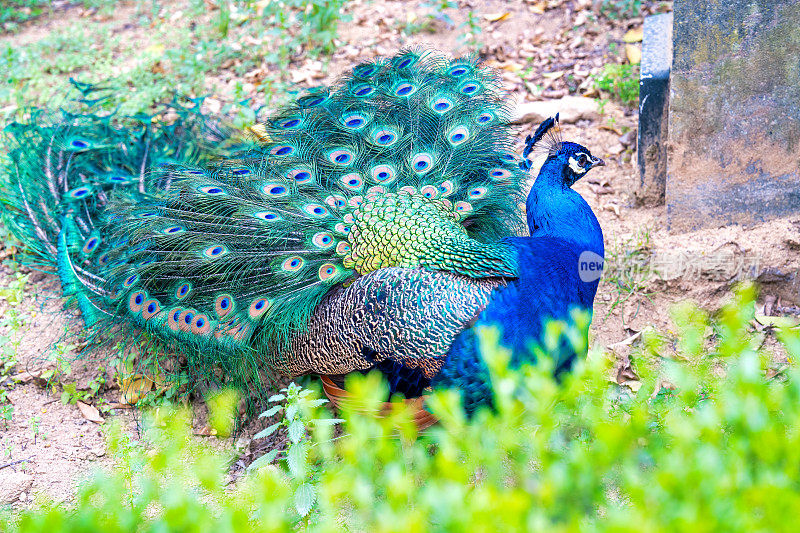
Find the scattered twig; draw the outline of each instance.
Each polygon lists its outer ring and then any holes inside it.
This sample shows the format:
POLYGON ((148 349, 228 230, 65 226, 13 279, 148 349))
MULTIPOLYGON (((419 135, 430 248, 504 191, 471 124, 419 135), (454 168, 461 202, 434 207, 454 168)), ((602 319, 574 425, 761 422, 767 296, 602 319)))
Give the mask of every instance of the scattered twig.
POLYGON ((1 469, 25 462, 30 462, 30 458, 26 459, 21 459, 6 463, 7 464, 0 465, 0 469, 1 469))

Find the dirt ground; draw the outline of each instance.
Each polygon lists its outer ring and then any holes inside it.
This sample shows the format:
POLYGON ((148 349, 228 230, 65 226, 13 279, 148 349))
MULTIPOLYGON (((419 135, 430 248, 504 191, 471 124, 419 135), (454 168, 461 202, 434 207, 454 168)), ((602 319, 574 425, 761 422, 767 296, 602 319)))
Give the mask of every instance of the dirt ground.
MULTIPOLYGON (((641 208, 634 206, 633 193, 638 171, 633 167, 637 121, 636 111, 608 103, 603 114, 593 112, 574 123, 563 125, 563 138, 582 143, 608 162, 575 187, 591 204, 605 232, 608 266, 619 266, 621 275, 604 277, 596 301, 592 333, 594 344, 612 348, 609 357, 619 354, 616 347, 649 326, 670 331, 669 309, 675 302, 689 298, 712 312, 729 296, 732 285, 743 279, 756 279, 762 288, 760 302, 767 314, 800 316, 800 215, 747 228, 734 226, 673 235, 667 230, 665 207, 641 208), (659 267, 657 273, 624 274, 642 261, 659 267)), ((80 331, 80 321, 72 319, 73 311, 63 311, 57 283, 52 276, 32 273, 20 310, 29 320, 23 329, 16 372, 24 377, 8 394, 14 409, 12 421, 6 426, 0 420, 0 481, 20 483, 15 505, 24 506, 42 495, 56 501, 70 501, 78 485, 96 466, 110 466, 101 426, 88 420, 77 405, 61 403, 63 384, 75 382, 77 390, 89 388, 114 351, 96 350, 76 359, 56 383, 36 377, 66 331, 80 331)), ((543 2, 460 1, 481 16, 483 56, 502 73, 512 97, 520 104, 528 101, 561 99, 573 87, 575 93, 593 95, 589 79, 605 62, 618 60, 609 53, 609 43, 621 43, 624 32, 642 25, 642 18, 623 21, 591 20, 592 0, 558 1, 543 2), (525 80, 515 73, 519 63, 535 66, 525 80)), ((342 28, 342 44, 334 55, 328 74, 318 75, 314 61, 297 61, 298 83, 325 83, 363 58, 390 53, 405 45, 421 45, 447 51, 459 49, 463 29, 440 23, 433 34, 423 33, 405 39, 397 29, 397 22, 413 14, 407 2, 378 0, 348 4, 354 20, 342 28)), ((102 418, 119 420, 135 435, 139 427, 141 412, 120 404, 121 395, 110 370, 105 369, 106 379, 93 404, 107 406, 102 418)), ((67 8, 52 17, 28 23, 14 39, 21 43, 33 42, 57 26, 87 23, 80 8, 67 8)), ((240 465, 256 452, 247 446, 247 439, 264 426, 264 421, 253 421, 237 439, 216 439, 220 447, 238 445, 244 449, 240 465)), ((114 16, 119 19, 120 32, 130 32, 133 38, 143 32, 131 19, 130 3, 122 3, 114 16)), ((223 76, 208 80, 209 87, 224 87, 232 81, 223 76)), ((8 270, 0 275, 0 287, 15 279, 8 270)), ((197 431, 203 428, 202 404, 198 403, 197 431)), ((9 313, 9 304, 0 300, 0 312, 9 313)), ((520 125, 522 139, 533 124, 520 125)), ((77 345, 71 352, 79 355, 83 350, 77 345)))

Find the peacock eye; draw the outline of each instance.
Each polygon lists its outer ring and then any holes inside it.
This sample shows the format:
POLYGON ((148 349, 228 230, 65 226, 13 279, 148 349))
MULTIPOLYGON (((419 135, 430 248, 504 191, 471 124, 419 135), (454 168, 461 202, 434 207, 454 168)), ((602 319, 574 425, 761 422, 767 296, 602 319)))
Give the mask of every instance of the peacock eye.
POLYGON ((585 166, 588 162, 588 157, 585 155, 587 154, 581 154, 579 157, 578 161, 580 166, 585 166))

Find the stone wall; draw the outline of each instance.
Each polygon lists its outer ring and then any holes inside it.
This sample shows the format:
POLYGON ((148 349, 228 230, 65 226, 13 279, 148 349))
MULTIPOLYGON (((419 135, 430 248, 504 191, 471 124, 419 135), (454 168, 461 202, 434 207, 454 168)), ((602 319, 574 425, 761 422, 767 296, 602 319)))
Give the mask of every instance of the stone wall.
POLYGON ((669 117, 670 136, 666 201, 670 230, 685 231, 734 223, 751 224, 800 211, 800 2, 792 0, 674 0, 674 40, 669 117))

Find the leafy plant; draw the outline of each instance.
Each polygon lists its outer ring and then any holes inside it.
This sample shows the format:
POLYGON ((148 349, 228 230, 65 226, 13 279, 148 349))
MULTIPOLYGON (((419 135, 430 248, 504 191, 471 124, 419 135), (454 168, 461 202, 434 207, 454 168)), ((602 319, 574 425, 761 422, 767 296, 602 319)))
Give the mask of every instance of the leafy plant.
POLYGON ((22 329, 25 325, 26 319, 19 310, 19 305, 24 299, 25 288, 28 281, 28 276, 17 273, 6 286, 0 288, 0 299, 5 300, 7 306, 0 321, 0 328, 6 331, 0 335, 0 417, 7 426, 13 415, 13 405, 5 405, 9 401, 7 392, 7 388, 11 386, 11 375, 18 363, 19 348, 23 338, 22 329))
POLYGON ((419 17, 416 12, 409 12, 407 17, 401 25, 404 32, 408 35, 412 35, 424 32, 429 33, 436 33, 436 22, 440 21, 449 27, 455 26, 455 23, 446 10, 454 9, 458 9, 458 4, 452 0, 440 0, 436 1, 422 2, 417 5, 424 14, 419 17))
POLYGON ((59 342, 53 346, 48 357, 49 365, 40 375, 41 378, 47 381, 52 388, 53 392, 56 392, 59 382, 71 373, 71 352, 75 349, 75 345, 63 342, 59 342))
POLYGON ((294 496, 294 508, 301 517, 306 517, 312 509, 317 497, 317 487, 320 464, 310 464, 308 451, 312 443, 307 431, 307 424, 322 425, 333 425, 344 421, 341 419, 320 417, 317 409, 328 401, 318 398, 312 396, 313 391, 301 387, 292 382, 287 388, 281 389, 281 394, 273 395, 267 402, 276 404, 259 415, 259 418, 270 417, 283 411, 283 418, 256 434, 253 439, 263 439, 273 434, 282 427, 287 431, 288 445, 285 450, 274 449, 255 460, 247 469, 252 471, 271 463, 281 454, 285 461, 286 471, 292 481, 294 496), (276 402, 286 401, 285 407, 276 402))
POLYGON ((613 20, 628 18, 633 18, 641 16, 642 8, 642 0, 600 0, 599 5, 599 10, 601 14, 613 20))
POLYGON ((86 389, 78 389, 76 383, 72 382, 61 384, 61 391, 60 399, 63 404, 68 404, 75 405, 77 401, 89 403, 95 398, 99 390, 105 383, 104 369, 102 367, 98 369, 98 374, 89 381, 86 389))
POLYGON ((614 309, 632 298, 649 298, 651 294, 648 290, 648 284, 652 275, 651 260, 652 258, 650 228, 642 228, 634 234, 611 246, 608 250, 603 273, 603 283, 614 291, 614 299, 607 312, 611 313, 614 309))
MULTIPOLYGON (((283 94, 289 78, 288 62, 296 55, 304 52, 312 57, 322 57, 335 50, 339 24, 348 19, 345 0, 307 2, 299 0, 272 2, 245 0, 211 2, 191 1, 188 6, 170 5, 155 1, 139 0, 140 25, 148 27, 144 40, 131 41, 125 32, 119 32, 112 22, 57 30, 23 47, 10 44, 0 45, 0 69, 4 74, 4 82, 0 87, 0 119, 6 119, 27 106, 46 104, 56 107, 65 92, 70 76, 88 82, 101 82, 113 88, 102 105, 108 109, 118 109, 122 114, 150 113, 157 102, 169 101, 176 94, 194 96, 215 93, 225 101, 238 98, 225 87, 206 85, 214 73, 229 69, 239 79, 249 74, 255 76, 246 91, 249 98, 257 90, 264 91, 263 98, 269 104, 277 93, 283 94)), ((101 10, 114 3, 91 0, 101 10)))
POLYGON ((35 446, 37 439, 41 436, 46 439, 46 435, 41 434, 41 427, 40 425, 41 421, 41 417, 37 415, 30 418, 28 421, 29 426, 30 426, 33 437, 33 442, 35 446))
POLYGON ((46 2, 39 0, 4 0, 0 5, 0 28, 6 31, 12 32, 16 30, 19 24, 42 14, 46 9, 46 2))
POLYGON ((0 288, 0 300, 4 300, 11 306, 16 306, 22 302, 25 290, 29 277, 28 275, 17 272, 7 285, 0 288))
POLYGON ((248 2, 245 4, 263 6, 262 15, 271 28, 267 33, 274 40, 280 60, 284 61, 294 54, 304 50, 312 57, 333 52, 335 39, 338 35, 338 27, 340 22, 349 20, 349 16, 343 12, 347 0, 285 0, 281 2, 253 3, 248 2))
POLYGON ((599 90, 627 106, 632 106, 637 105, 639 96, 639 66, 628 64, 614 64, 610 63, 605 65, 602 71, 594 77, 595 87, 599 90))
POLYGON ((482 31, 479 19, 472 10, 466 12, 465 20, 461 26, 464 32, 460 38, 463 44, 471 50, 476 52, 481 46, 479 36, 482 31))
MULTIPOLYGON (((508 365, 510 354, 497 345, 498 331, 481 330, 482 353, 491 371, 496 409, 467 418, 460 409, 458 391, 436 392, 427 402, 441 423, 418 436, 411 412, 402 402, 378 418, 387 388, 378 375, 353 376, 346 385, 354 400, 343 407, 343 434, 333 440, 330 424, 307 424, 307 464, 315 465, 316 504, 311 520, 300 517, 296 507, 297 481, 288 470, 272 465, 257 467, 231 487, 224 483, 224 473, 231 456, 189 436, 190 414, 184 409, 159 409, 151 414, 141 441, 134 441, 118 426, 109 429, 109 448, 119 466, 97 476, 82 489, 74 507, 51 505, 20 511, 17 522, 0 523, 1 529, 12 532, 109 531, 330 531, 334 530, 379 531, 551 530, 562 531, 782 531, 791 527, 786 518, 800 502, 800 481, 796 460, 800 437, 800 369, 791 366, 776 380, 764 376, 774 350, 785 350, 793 361, 800 357, 800 330, 780 330, 781 345, 766 349, 750 325, 754 315, 753 289, 741 288, 718 314, 710 315, 687 303, 675 310, 676 334, 647 335, 631 356, 641 384, 635 391, 608 381, 609 362, 596 352, 557 382, 547 361, 513 371, 508 365)), ((293 423, 285 405, 282 426, 293 423)))
POLYGON ((0 402, 5 405, 0 405, 0 420, 2 420, 5 427, 8 428, 9 425, 13 418, 13 413, 14 409, 12 404, 4 404, 7 400, 7 394, 4 389, 0 389, 0 402))

